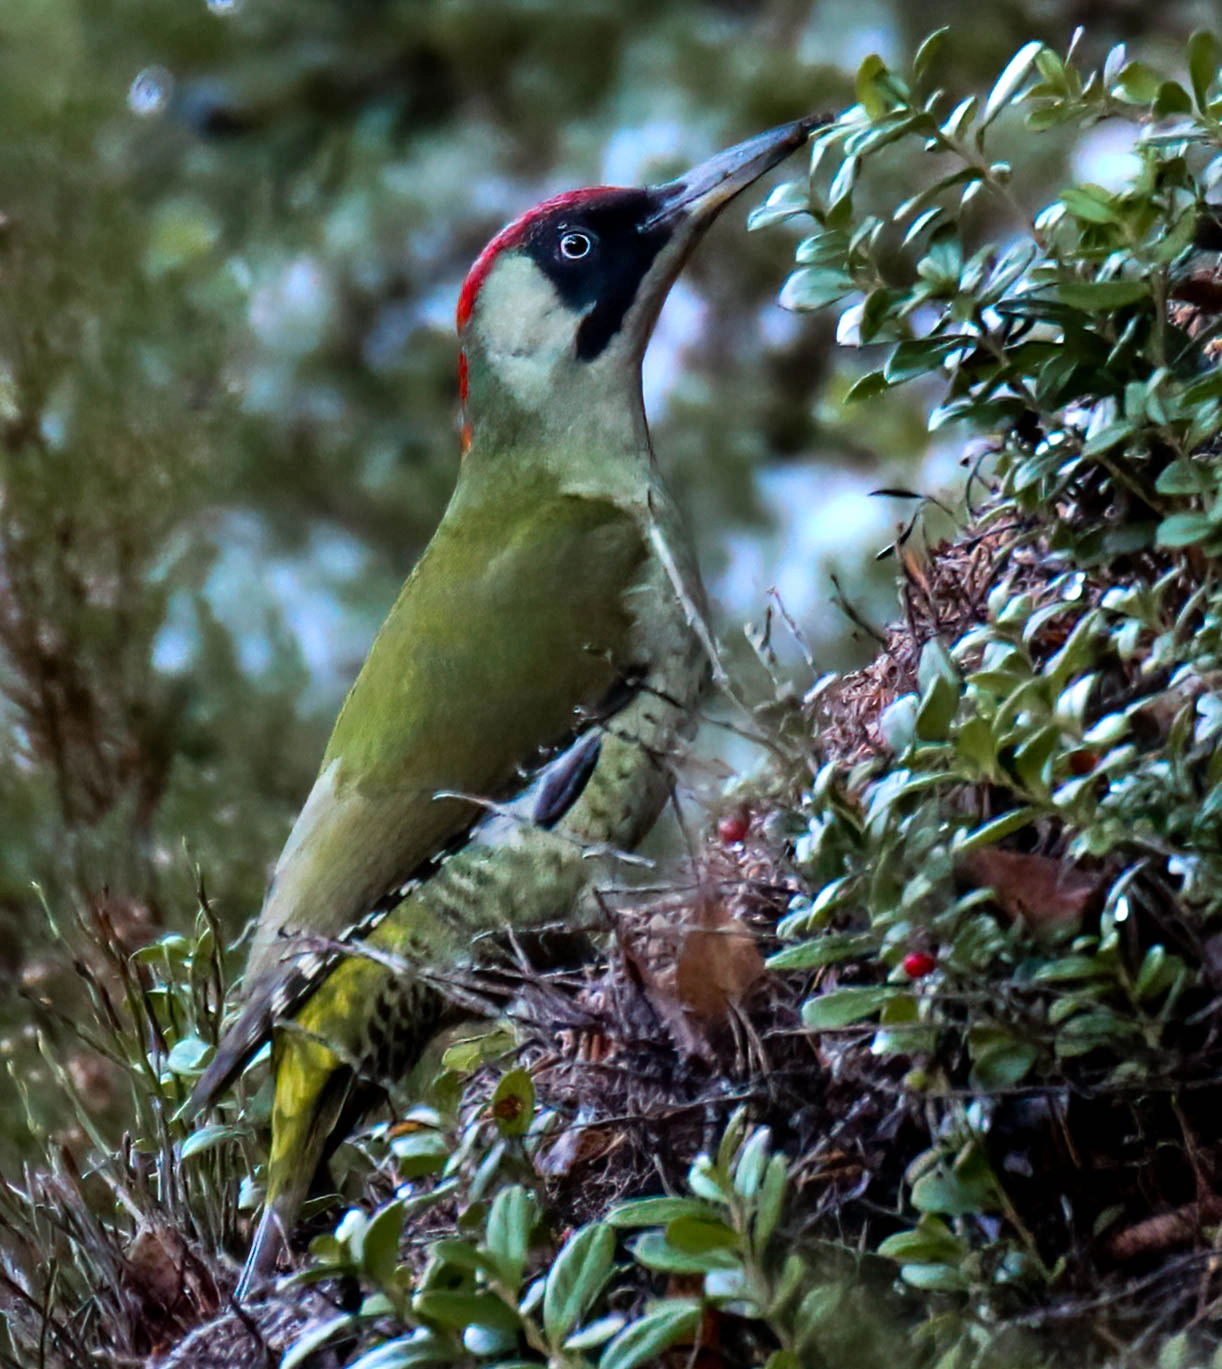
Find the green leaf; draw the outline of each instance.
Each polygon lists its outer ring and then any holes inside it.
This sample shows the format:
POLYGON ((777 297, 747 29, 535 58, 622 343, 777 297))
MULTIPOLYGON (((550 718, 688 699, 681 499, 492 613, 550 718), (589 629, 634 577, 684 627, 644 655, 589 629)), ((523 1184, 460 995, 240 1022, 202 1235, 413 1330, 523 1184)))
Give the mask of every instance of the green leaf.
POLYGON ((144 964, 183 964, 191 957, 192 945, 188 938, 178 933, 169 933, 132 953, 130 958, 134 962, 144 964))
POLYGON ((984 717, 974 716, 966 719, 958 724, 954 740, 956 761, 966 761, 982 777, 992 775, 996 768, 996 747, 991 728, 984 717))
POLYGON ((953 1173, 936 1171, 920 1177, 913 1185, 911 1195, 912 1205, 922 1212, 955 1215, 961 1215, 991 1210, 996 1207, 995 1187, 992 1183, 966 1183, 953 1173))
POLYGON ((213 1148, 225 1141, 245 1134, 243 1128, 226 1124, 216 1124, 196 1129, 181 1144, 178 1151, 180 1162, 213 1148))
POLYGON ((1177 82, 1165 79, 1159 86, 1152 107, 1152 111, 1156 118, 1165 118, 1174 115, 1191 113, 1192 101, 1187 91, 1177 82))
POLYGON ((878 54, 870 54, 862 62, 858 69, 855 80, 855 93, 857 99, 871 119, 878 119, 886 114, 891 105, 890 93, 879 79, 887 75, 887 66, 878 54))
POLYGON ((421 1128, 392 1138, 390 1148, 397 1161, 397 1168, 402 1178, 413 1179, 440 1172, 449 1158, 450 1147, 444 1134, 430 1127, 421 1128))
POLYGON ((729 1173, 740 1150, 747 1138, 750 1127, 750 1121, 746 1107, 740 1106, 734 1112, 725 1127, 714 1160, 703 1154, 697 1156, 689 1172, 689 1185, 698 1176, 704 1176, 720 1196, 728 1200, 732 1192, 732 1186, 729 1181, 729 1173))
POLYGON ((918 664, 917 673, 918 687, 924 691, 935 679, 943 679, 958 688, 960 681, 959 672, 945 645, 940 639, 935 637, 928 641, 922 649, 918 664))
POLYGON ((440 1263, 450 1265, 461 1271, 483 1274, 495 1280, 502 1278, 502 1271, 498 1262, 489 1251, 478 1249, 471 1241, 458 1238, 443 1238, 434 1242, 430 1248, 431 1256, 440 1263))
POLYGON ((1186 966, 1180 957, 1167 953, 1162 945, 1156 944, 1147 951, 1133 985, 1133 992, 1138 1001, 1147 1002, 1161 996, 1186 974, 1186 966))
POLYGON ((771 1130, 767 1127, 758 1127, 752 1132, 739 1152, 733 1167, 734 1190, 743 1198, 749 1201, 755 1198, 764 1174, 771 1147, 771 1130))
POLYGON ((582 1350, 596 1348, 603 1344, 624 1327, 627 1319, 623 1314, 608 1314, 589 1324, 580 1331, 569 1337, 564 1343, 562 1348, 566 1351, 582 1350))
POLYGON ((1174 459, 1159 475, 1155 487, 1158 493, 1169 495, 1191 495, 1201 493, 1212 485, 1211 473, 1206 466, 1186 457, 1174 459))
POLYGON ((981 131, 985 128, 1011 103, 1028 75, 1043 44, 1034 40, 1025 44, 1010 61, 996 82, 987 100, 980 124, 981 131))
POLYGON ((1038 1048, 1032 1043, 1013 1040, 994 1044, 983 1050, 973 1058, 972 1076, 976 1086, 986 1091, 1002 1090, 1012 1088, 1024 1079, 1038 1058, 1038 1048))
POLYGON ((1184 547, 1203 541, 1212 536, 1216 530, 1209 518, 1203 513, 1188 512, 1172 515, 1162 520, 1158 526, 1156 537, 1157 545, 1170 548, 1184 547))
POLYGON ((1147 282, 1139 280, 1112 280, 1087 282, 1062 282, 1057 285, 1057 294, 1062 301, 1084 311, 1093 312, 1120 308, 1148 298, 1149 290, 1147 282))
POLYGON ((801 265, 826 267, 831 266, 842 267, 850 253, 850 238, 846 233, 832 230, 817 233, 801 241, 795 250, 795 261, 801 265))
POLYGON ((921 212, 914 218, 905 231, 902 243, 904 247, 908 246, 928 228, 936 224, 945 212, 942 207, 935 205, 921 212))
POLYGON ((852 192, 860 167, 860 157, 848 156, 842 163, 828 189, 828 200, 831 210, 839 209, 840 215, 829 214, 835 221, 833 226, 843 227, 851 217, 851 200, 852 192))
POLYGON ((599 1369, 634 1369, 655 1359, 664 1351, 681 1342, 690 1342, 695 1336, 702 1318, 702 1309, 699 1303, 688 1300, 669 1299, 655 1305, 645 1315, 624 1328, 606 1348, 599 1360, 599 1369))
MULTIPOLYGON (((903 202, 893 211, 892 220, 898 224, 921 209, 946 190, 956 186, 977 183, 984 173, 977 167, 961 167, 925 187, 916 194, 903 202)), ((974 98, 968 104, 974 106, 974 98)))
POLYGON ((934 337, 904 341, 897 346, 885 365, 884 374, 889 385, 897 385, 941 368, 942 362, 952 352, 965 346, 965 340, 961 338, 934 337))
POLYGON ((1218 75, 1222 55, 1217 38, 1210 31, 1200 30, 1192 34, 1187 46, 1187 54, 1190 79, 1197 105, 1203 114, 1208 112, 1208 93, 1218 75))
POLYGON ((1028 825, 1038 817, 1040 810, 1034 807, 1024 805, 983 824, 955 841, 954 850, 958 855, 990 846, 1028 825))
POLYGON ((903 1265, 900 1272, 902 1280, 910 1286, 928 1291, 953 1292, 961 1292, 967 1290, 968 1282, 963 1273, 951 1266, 931 1264, 903 1265))
POLYGON ((788 1185, 788 1161, 784 1155, 775 1154, 770 1159, 760 1188, 753 1230, 753 1236, 757 1252, 762 1253, 775 1230, 783 1211, 788 1185))
POLYGON ((1090 183, 1064 189, 1059 196, 1060 201, 1080 220, 1101 225, 1121 223, 1122 209, 1119 198, 1102 187, 1090 183))
POLYGON ((1109 974, 1107 966, 1098 959, 1092 956, 1075 954, 1063 956, 1040 967, 1031 976, 1033 983, 1053 983, 1105 977, 1109 974))
POLYGON ((1055 1040, 1055 1049, 1058 1057, 1069 1058, 1087 1054, 1100 1048, 1121 1052, 1133 1038, 1137 1029, 1135 1023, 1125 1020, 1107 1008, 1098 1007, 1066 1017, 1055 1040))
POLYGON ((1081 455, 1085 458, 1093 458, 1125 442, 1139 430, 1139 425, 1130 419, 1121 419, 1106 425, 1094 433, 1083 446, 1081 455))
POLYGON ((836 989, 807 1000, 802 1006, 802 1016, 805 1026, 812 1031, 833 1030, 855 1024, 875 1014, 901 990, 893 986, 872 985, 836 989))
POLYGON ((801 1363, 794 1352, 786 1350, 777 1350, 772 1353, 764 1364, 763 1369, 802 1369, 801 1363))
POLYGON ((964 1252, 963 1244, 940 1218, 928 1215, 922 1217, 915 1229, 896 1233, 883 1241, 878 1248, 878 1254, 904 1263, 919 1263, 950 1264, 961 1258, 964 1252))
POLYGON ((399 1337, 376 1346, 349 1364, 348 1369, 413 1369, 417 1366, 453 1364, 454 1357, 453 1347, 449 1340, 430 1334, 415 1333, 399 1337))
MULTIPOLYGON (((840 1328, 845 1324, 846 1289, 844 1284, 837 1282, 811 1288, 801 1299, 794 1317, 794 1337, 800 1365, 805 1369, 826 1363, 817 1351, 820 1338, 824 1332, 830 1332, 833 1338, 839 1339, 840 1328)), ((857 1310, 855 1306, 850 1315, 850 1324, 857 1319, 857 1310)), ((847 1357, 848 1363, 843 1364, 843 1369, 848 1369, 852 1361, 847 1357)))
POLYGON ((1062 93, 1068 93, 1065 71, 1065 64, 1058 55, 1045 45, 1036 55, 1036 65, 1045 82, 1049 84, 1062 93))
POLYGON ((532 1195, 520 1185, 513 1185, 501 1190, 493 1201, 488 1217, 485 1234, 485 1243, 489 1253, 495 1261, 505 1284, 514 1290, 520 1286, 527 1260, 532 1236, 537 1220, 537 1204, 532 1195))
POLYGON ((769 970, 803 970, 836 963, 865 954, 877 946, 877 938, 869 934, 828 932, 816 937, 785 948, 769 957, 765 963, 769 970))
POLYGON ((500 1079, 491 1099, 490 1110, 501 1136, 521 1136, 527 1133, 533 1120, 535 1107, 535 1091, 532 1078, 526 1070, 520 1068, 509 1071, 500 1079))
POLYGON ((1136 61, 1126 65, 1118 75, 1111 92, 1115 97, 1127 103, 1138 105, 1150 105, 1157 97, 1163 81, 1159 74, 1144 64, 1136 61))
POLYGON ((883 711, 878 720, 879 730, 887 746, 894 755, 901 756, 913 745, 916 737, 916 723, 918 711, 918 701, 915 695, 905 694, 893 700, 883 711))
POLYGON ((700 1254, 713 1250, 734 1248, 739 1240, 737 1232, 723 1221, 708 1217, 681 1216, 669 1224, 666 1230, 666 1240, 673 1249, 688 1254, 700 1254))
POLYGON ((1078 735, 1083 731, 1085 714, 1095 690, 1099 676, 1095 673, 1089 673, 1080 677, 1064 688, 1058 696, 1053 711, 1056 722, 1068 733, 1078 735))
POLYGON ((932 678, 921 699, 916 715, 915 730, 918 739, 926 742, 943 741, 948 736, 951 724, 957 714, 960 698, 960 688, 957 681, 953 683, 944 676, 938 675, 932 678))
POLYGON ((774 188, 765 201, 750 212, 747 223, 748 231, 755 231, 789 219, 799 214, 810 212, 810 192, 806 180, 796 180, 783 183, 774 188))
POLYGON ((871 371, 860 377, 850 388, 843 399, 845 404, 857 403, 863 400, 873 398, 887 390, 888 386, 887 381, 882 371, 871 371))
POLYGON ((819 310, 853 292, 856 287, 852 279, 842 272, 824 267, 806 267, 793 272, 787 279, 780 292, 779 301, 782 307, 795 312, 811 312, 819 310))
POLYGON ((610 1274, 614 1257, 616 1238, 611 1226, 596 1221, 580 1229, 565 1242, 548 1273, 544 1291, 543 1314, 544 1329, 554 1345, 560 1346, 590 1309, 610 1274))
POLYGON ((467 1293, 436 1290, 417 1293, 412 1304, 413 1312, 421 1319, 461 1331, 471 1326, 484 1326, 494 1330, 517 1331, 522 1324, 518 1311, 491 1293, 467 1293))
POLYGON ((677 1251, 661 1232, 649 1232, 635 1240, 631 1246, 633 1258, 645 1268, 669 1274, 704 1274, 719 1270, 735 1270, 740 1268, 740 1261, 735 1253, 722 1247, 715 1247, 697 1251, 677 1251))
POLYGON ((1192 1366, 1199 1363, 1198 1354, 1194 1353, 1186 1331, 1181 1331, 1167 1340, 1159 1350, 1156 1369, 1192 1369, 1192 1366))
POLYGON ((605 1216, 605 1223, 618 1229, 665 1225, 681 1217, 711 1218, 717 1215, 716 1210, 707 1203, 697 1199, 677 1197, 658 1197, 632 1200, 612 1208, 605 1216))
POLYGON ((949 138, 960 138, 971 123, 979 106, 979 98, 975 94, 962 99, 941 127, 942 134, 949 138))
POLYGON ((918 48, 913 60, 913 76, 918 83, 924 76, 950 30, 949 26, 943 26, 933 31, 923 40, 918 48))
POLYGON ((364 1271, 375 1285, 383 1287, 392 1281, 397 1267, 399 1243, 403 1228, 405 1211, 403 1200, 397 1200, 382 1208, 371 1220, 365 1231, 362 1245, 361 1262, 364 1271))
POLYGON ((180 1040, 172 1047, 165 1060, 165 1068, 175 1075, 194 1075, 201 1071, 205 1059, 211 1054, 212 1048, 210 1044, 196 1036, 189 1036, 180 1040))

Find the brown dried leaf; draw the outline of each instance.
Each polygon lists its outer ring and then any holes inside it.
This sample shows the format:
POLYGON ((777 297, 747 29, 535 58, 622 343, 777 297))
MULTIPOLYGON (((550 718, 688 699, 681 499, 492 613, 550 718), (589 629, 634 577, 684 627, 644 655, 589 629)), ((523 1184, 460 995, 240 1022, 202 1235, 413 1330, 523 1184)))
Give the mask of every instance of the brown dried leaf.
POLYGON ((676 1047, 685 1057, 700 1059, 710 1064, 714 1057, 707 1038, 695 1029, 685 1013, 675 991, 673 974, 656 975, 645 959, 629 948, 623 947, 623 962, 631 980, 635 983, 652 1012, 667 1030, 676 1047))
POLYGON ((988 848, 968 853, 958 863, 958 872, 971 883, 991 889, 1000 908, 1011 919, 1024 921, 1033 929, 1062 929, 1079 922, 1102 886, 1099 877, 1047 856, 988 848))
POLYGON ((724 1021, 733 1005, 743 1000, 759 982, 765 973, 764 963, 750 928, 734 917, 722 901, 706 901, 697 909, 695 923, 682 939, 675 972, 675 987, 678 999, 685 1010, 704 1023, 724 1021))
POLYGON ((536 1154, 534 1163, 538 1173, 552 1177, 568 1174, 578 1166, 602 1159, 623 1143, 623 1137, 612 1128, 589 1125, 591 1110, 587 1108, 580 1111, 575 1123, 564 1130, 552 1144, 542 1146, 536 1154))
POLYGON ((126 1251, 125 1281, 147 1306, 166 1312, 172 1312, 184 1297, 186 1268, 189 1258, 185 1242, 180 1234, 168 1226, 144 1224, 136 1233, 126 1251))

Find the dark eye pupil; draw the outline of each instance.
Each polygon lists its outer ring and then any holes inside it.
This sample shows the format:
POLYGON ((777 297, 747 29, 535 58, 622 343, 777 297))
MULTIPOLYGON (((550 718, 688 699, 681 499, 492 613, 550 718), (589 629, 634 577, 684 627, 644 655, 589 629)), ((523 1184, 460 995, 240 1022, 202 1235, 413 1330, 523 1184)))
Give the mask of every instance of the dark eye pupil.
POLYGON ((586 234, 574 232, 570 232, 563 235, 560 242, 560 247, 562 255, 569 259, 579 259, 585 257, 591 249, 591 241, 586 234))

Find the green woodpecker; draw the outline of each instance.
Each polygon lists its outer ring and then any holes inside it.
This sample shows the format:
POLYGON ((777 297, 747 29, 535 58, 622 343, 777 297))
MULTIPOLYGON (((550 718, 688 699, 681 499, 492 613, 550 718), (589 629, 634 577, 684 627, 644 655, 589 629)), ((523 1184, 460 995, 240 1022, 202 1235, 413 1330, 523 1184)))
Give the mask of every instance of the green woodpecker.
POLYGON ((805 141, 814 119, 779 127, 720 154, 674 182, 645 189, 594 188, 558 195, 511 223, 480 253, 457 303, 464 453, 455 491, 439 526, 392 608, 339 714, 314 785, 278 861, 251 947, 240 1012, 183 1110, 188 1118, 210 1103, 270 1037, 275 1084, 265 1206, 239 1288, 240 1297, 270 1276, 317 1169, 375 1095, 377 1082, 405 1071, 446 1016, 445 978, 478 961, 480 946, 499 930, 537 927, 570 916, 596 867, 590 856, 633 847, 654 823, 668 795, 670 768, 709 672, 704 597, 689 538, 656 468, 641 395, 642 357, 664 299, 697 240, 726 203, 805 141))

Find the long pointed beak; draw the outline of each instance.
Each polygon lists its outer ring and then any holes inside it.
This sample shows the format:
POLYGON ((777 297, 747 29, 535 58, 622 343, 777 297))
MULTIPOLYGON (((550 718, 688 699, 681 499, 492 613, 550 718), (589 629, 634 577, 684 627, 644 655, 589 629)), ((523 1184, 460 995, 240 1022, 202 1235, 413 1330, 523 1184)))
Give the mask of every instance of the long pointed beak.
POLYGON ((644 232, 663 226, 674 227, 685 221, 696 227, 708 224, 729 200, 753 183, 806 142, 812 130, 824 120, 819 116, 811 115, 760 134, 714 156, 673 181, 650 188, 662 201, 659 207, 641 226, 644 232))

